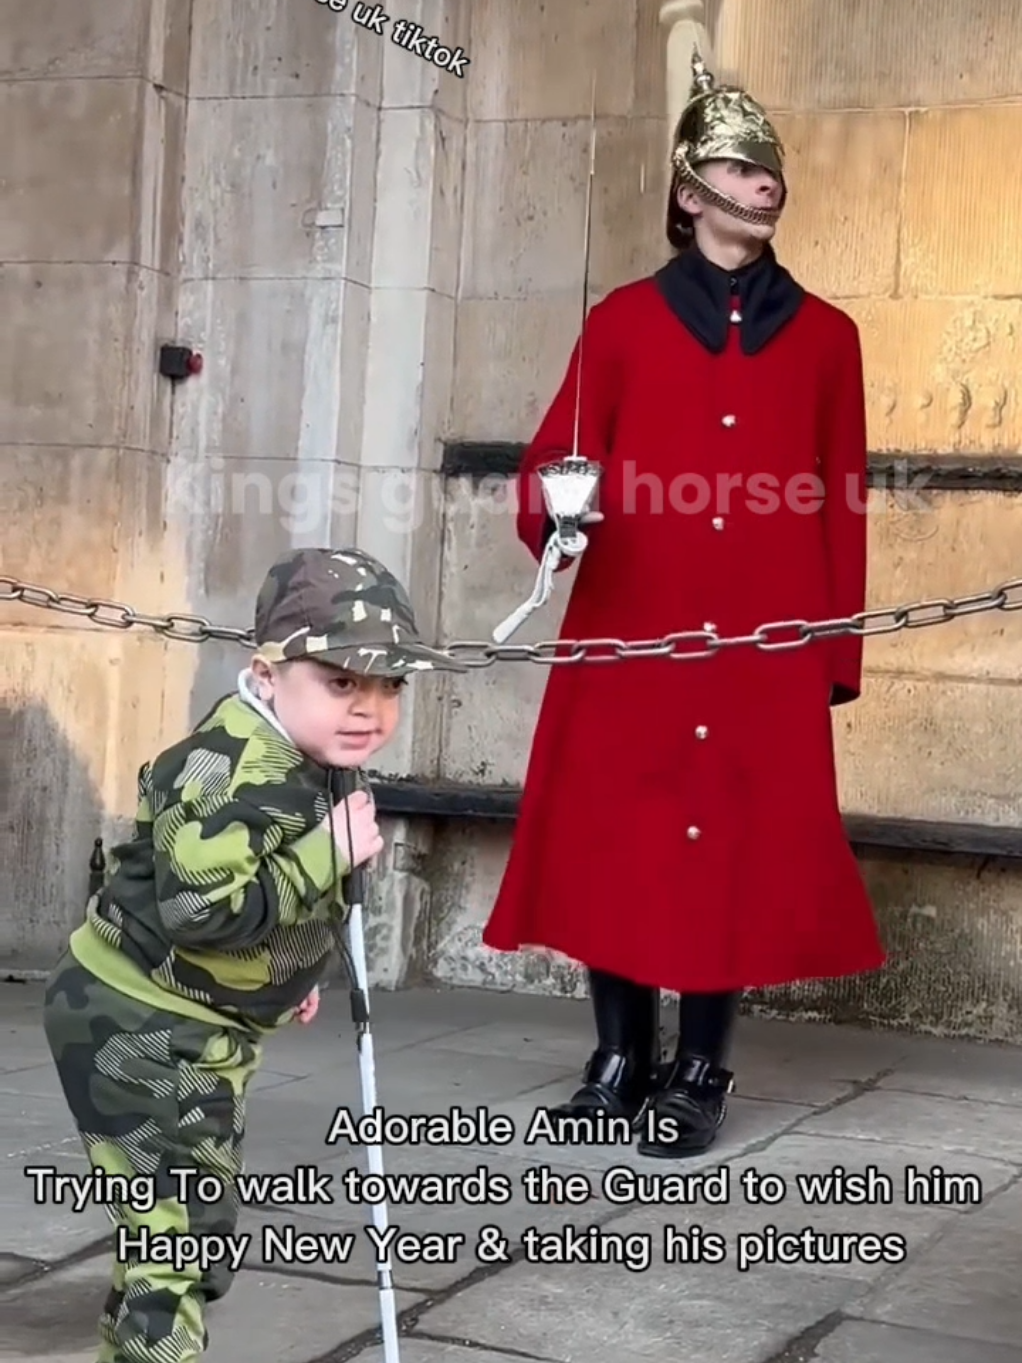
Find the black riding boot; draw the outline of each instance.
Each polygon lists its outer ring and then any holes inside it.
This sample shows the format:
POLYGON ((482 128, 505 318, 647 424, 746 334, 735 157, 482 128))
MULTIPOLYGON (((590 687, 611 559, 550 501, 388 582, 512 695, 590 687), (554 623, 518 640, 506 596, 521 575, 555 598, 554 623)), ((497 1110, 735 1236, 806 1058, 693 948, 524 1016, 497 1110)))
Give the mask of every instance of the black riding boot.
POLYGON ((597 1113, 634 1120, 651 1094, 660 1049, 659 1034, 659 991, 601 971, 590 970, 588 974, 590 995, 596 1023, 597 1045, 584 1070, 582 1087, 574 1093, 569 1101, 550 1110, 551 1117, 585 1118, 597 1113))
POLYGON ((641 1155, 663 1158, 678 1158, 701 1153, 713 1143, 726 1116, 728 1095, 733 1089, 733 1074, 723 1068, 740 1002, 741 992, 685 995, 680 998, 678 1047, 674 1063, 667 1067, 660 1086, 644 1115, 638 1150, 641 1155))

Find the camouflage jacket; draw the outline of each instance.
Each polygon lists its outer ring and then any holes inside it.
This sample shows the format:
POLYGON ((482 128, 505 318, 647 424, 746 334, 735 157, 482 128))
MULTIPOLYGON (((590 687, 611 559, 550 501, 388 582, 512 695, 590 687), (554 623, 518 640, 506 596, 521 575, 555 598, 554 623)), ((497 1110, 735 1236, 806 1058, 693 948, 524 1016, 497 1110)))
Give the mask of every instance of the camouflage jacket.
POLYGON ((308 759, 238 695, 222 700, 192 734, 141 768, 134 837, 112 851, 112 867, 103 890, 88 902, 85 925, 70 939, 73 955, 109 983, 172 1011, 268 1030, 286 1021, 322 977, 344 911, 340 882, 348 867, 329 832, 320 826, 330 807, 331 774, 308 759))

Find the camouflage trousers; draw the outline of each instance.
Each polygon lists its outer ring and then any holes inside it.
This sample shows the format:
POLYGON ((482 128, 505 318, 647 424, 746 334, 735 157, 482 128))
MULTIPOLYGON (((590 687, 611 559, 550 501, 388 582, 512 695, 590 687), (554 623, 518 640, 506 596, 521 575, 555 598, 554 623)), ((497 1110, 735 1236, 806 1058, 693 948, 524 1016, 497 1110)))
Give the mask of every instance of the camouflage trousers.
POLYGON ((153 1235, 166 1246, 168 1236, 214 1237, 234 1233, 239 1214, 235 1177, 241 1172, 247 1086, 261 1059, 259 1043, 245 1033, 151 1008, 104 984, 66 954, 49 978, 43 1022, 63 1090, 93 1170, 108 1175, 143 1176, 138 1185, 150 1196, 106 1205, 117 1232, 112 1287, 101 1314, 98 1363, 194 1363, 207 1348, 206 1305, 226 1294, 234 1275, 223 1259, 213 1268, 159 1262, 159 1253, 146 1254, 144 1243, 153 1235), (199 1198, 198 1172, 218 1179, 203 1179, 199 1198))

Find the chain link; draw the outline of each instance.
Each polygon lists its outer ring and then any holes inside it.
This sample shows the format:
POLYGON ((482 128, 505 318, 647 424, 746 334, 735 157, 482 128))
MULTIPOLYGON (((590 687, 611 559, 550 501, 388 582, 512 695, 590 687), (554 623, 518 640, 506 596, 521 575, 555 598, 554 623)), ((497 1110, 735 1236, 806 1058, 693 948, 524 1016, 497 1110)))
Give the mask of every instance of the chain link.
MULTIPOLYGON (((1015 579, 990 590, 956 598, 923 600, 907 605, 870 610, 849 617, 815 621, 792 620, 765 623, 751 634, 723 637, 711 630, 671 633, 659 639, 628 641, 616 639, 557 640, 515 645, 456 640, 442 650, 468 667, 488 667, 497 662, 531 662, 541 665, 612 662, 636 658, 662 658, 679 661, 709 657, 726 648, 752 646, 769 653, 801 648, 813 641, 847 635, 874 636, 947 623, 972 614, 1022 609, 1022 579, 1015 579)), ((166 638, 196 643, 221 639, 254 648, 253 630, 217 625, 202 616, 176 612, 163 616, 143 614, 122 603, 96 598, 87 598, 0 576, 0 602, 14 602, 86 618, 100 626, 119 629, 148 628, 166 638)))

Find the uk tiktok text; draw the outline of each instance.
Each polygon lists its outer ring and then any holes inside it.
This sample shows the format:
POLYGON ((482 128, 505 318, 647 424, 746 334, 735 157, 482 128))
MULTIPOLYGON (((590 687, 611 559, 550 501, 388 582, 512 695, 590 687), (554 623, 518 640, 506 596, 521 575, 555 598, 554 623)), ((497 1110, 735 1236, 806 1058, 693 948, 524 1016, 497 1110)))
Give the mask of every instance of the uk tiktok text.
POLYGON ((404 18, 392 19, 379 3, 366 3, 362 0, 316 0, 324 9, 339 15, 344 14, 365 31, 390 39, 393 44, 446 72, 463 79, 471 61, 462 47, 446 45, 437 35, 428 35, 421 25, 404 18))
MULTIPOLYGON (((637 1133, 621 1119, 604 1119, 597 1144, 622 1148, 622 1160, 598 1172, 575 1172, 536 1161, 537 1146, 555 1139, 561 1161, 570 1160, 570 1147, 594 1144, 579 1122, 538 1110, 525 1126, 482 1107, 427 1116, 397 1116, 379 1108, 364 1117, 339 1107, 325 1132, 323 1165, 298 1164, 286 1172, 241 1174, 228 1187, 219 1175, 194 1166, 168 1167, 156 1174, 62 1173, 50 1166, 26 1167, 35 1203, 59 1204, 80 1213, 93 1205, 105 1208, 115 1224, 115 1255, 121 1262, 164 1263, 178 1272, 215 1267, 329 1265, 385 1266, 472 1264, 613 1265, 641 1274, 655 1265, 728 1264, 742 1274, 778 1266, 854 1265, 885 1266, 903 1264, 911 1248, 904 1234, 894 1228, 906 1207, 975 1207, 983 1202, 983 1184, 976 1175, 908 1164, 896 1176, 873 1165, 780 1175, 750 1163, 691 1172, 638 1170, 624 1161, 637 1133), (422 1160, 424 1172, 370 1173, 355 1167, 323 1168, 370 1145, 382 1145, 422 1160), (472 1151, 461 1172, 431 1172, 429 1151, 472 1151), (854 1229, 827 1227, 846 1207, 894 1209, 864 1214, 874 1221, 854 1229), (502 1151, 521 1171, 510 1174, 474 1159, 489 1149, 502 1151), (388 1229, 361 1223, 376 1204, 388 1205, 388 1229), (229 1211, 238 1202, 257 1227, 243 1230, 229 1211), (215 1232, 190 1228, 219 1221, 225 1215, 233 1229, 215 1232), (727 1210, 738 1203, 743 1210, 736 1226, 727 1210)), ((675 1134, 671 1119, 650 1117, 642 1135, 668 1142, 675 1134)))

